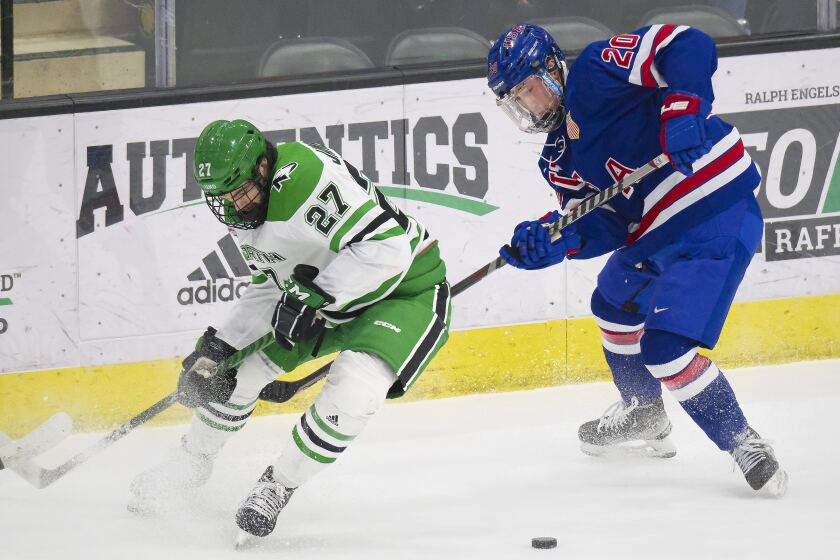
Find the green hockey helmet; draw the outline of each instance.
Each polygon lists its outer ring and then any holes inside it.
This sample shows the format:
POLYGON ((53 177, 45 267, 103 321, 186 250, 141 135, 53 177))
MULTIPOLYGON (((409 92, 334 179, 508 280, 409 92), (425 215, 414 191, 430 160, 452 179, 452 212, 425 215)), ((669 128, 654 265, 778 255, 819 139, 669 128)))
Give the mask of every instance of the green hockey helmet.
POLYGON ((262 158, 266 156, 273 165, 273 148, 258 129, 252 124, 244 120, 217 120, 206 126, 197 140, 194 153, 194 175, 205 196, 206 202, 218 219, 226 225, 242 229, 252 229, 264 223, 268 203, 269 187, 267 180, 260 175, 258 165, 262 158), (221 197, 240 188, 248 182, 253 183, 261 192, 261 202, 256 207, 245 210, 237 210, 232 202, 221 197))

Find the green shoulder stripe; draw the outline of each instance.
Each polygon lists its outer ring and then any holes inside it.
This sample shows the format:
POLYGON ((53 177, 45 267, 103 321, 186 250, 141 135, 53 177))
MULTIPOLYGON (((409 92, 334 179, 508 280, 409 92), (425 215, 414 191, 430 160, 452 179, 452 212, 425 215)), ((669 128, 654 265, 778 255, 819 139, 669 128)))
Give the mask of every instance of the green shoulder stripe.
POLYGON ((320 180, 323 170, 323 163, 317 155, 307 146, 298 141, 278 146, 278 158, 272 173, 272 184, 267 217, 267 221, 288 221, 311 195, 320 180))

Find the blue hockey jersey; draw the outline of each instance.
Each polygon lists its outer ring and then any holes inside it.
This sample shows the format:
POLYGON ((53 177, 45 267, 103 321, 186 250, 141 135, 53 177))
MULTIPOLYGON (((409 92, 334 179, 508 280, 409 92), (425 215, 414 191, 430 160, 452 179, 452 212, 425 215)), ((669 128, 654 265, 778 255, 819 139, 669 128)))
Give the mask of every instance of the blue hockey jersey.
MULTIPOLYGON (((662 152, 660 140, 660 111, 665 96, 674 91, 688 92, 713 102, 711 78, 717 67, 716 47, 709 36, 695 28, 673 25, 654 25, 588 45, 573 64, 566 82, 566 120, 559 128, 549 133, 539 165, 545 179, 556 192, 563 212, 568 212, 585 197, 610 185, 662 152)), ((569 258, 589 258, 618 249, 636 262, 640 262, 713 214, 746 197, 753 197, 760 180, 759 171, 745 151, 738 130, 712 114, 707 121, 707 134, 714 143, 711 152, 694 163, 692 176, 687 177, 668 166, 653 173, 577 223, 577 230, 585 241, 581 251, 569 258)))

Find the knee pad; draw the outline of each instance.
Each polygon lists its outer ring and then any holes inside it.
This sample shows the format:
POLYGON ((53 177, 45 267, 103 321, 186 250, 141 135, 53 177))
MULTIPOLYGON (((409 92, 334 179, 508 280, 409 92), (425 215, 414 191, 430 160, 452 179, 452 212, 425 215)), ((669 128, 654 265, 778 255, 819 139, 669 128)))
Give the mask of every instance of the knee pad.
POLYGON ((363 429, 372 415, 381 407, 389 389, 396 380, 396 375, 385 362, 376 356, 362 352, 342 351, 333 364, 325 385, 311 407, 301 416, 280 456, 274 464, 276 478, 287 486, 296 487, 307 481, 327 465, 336 461, 363 429))
POLYGON ((244 360, 237 369, 236 379, 237 383, 233 393, 228 402, 238 405, 249 404, 257 399, 261 390, 278 375, 284 371, 272 362, 261 352, 257 352, 244 360))
MULTIPOLYGON (((351 351, 342 351, 331 367, 325 384, 315 403, 315 407, 318 412, 335 409, 349 420, 353 419, 365 421, 381 407, 390 388, 396 380, 395 374, 381 358, 367 353, 351 351)), ((351 433, 355 431, 351 426, 347 426, 351 433)))

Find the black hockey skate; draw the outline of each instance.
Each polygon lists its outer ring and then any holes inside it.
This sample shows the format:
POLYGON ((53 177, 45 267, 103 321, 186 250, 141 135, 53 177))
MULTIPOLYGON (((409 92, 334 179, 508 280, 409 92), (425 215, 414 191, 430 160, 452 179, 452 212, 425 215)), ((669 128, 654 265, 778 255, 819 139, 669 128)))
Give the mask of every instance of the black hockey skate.
POLYGON ((676 456, 676 449, 668 437, 671 431, 671 424, 664 409, 662 398, 648 405, 640 406, 637 400, 634 396, 629 404, 619 401, 608 408, 599 419, 583 423, 579 429, 579 436, 582 452, 591 455, 636 455, 667 458, 676 456))
POLYGON ((781 469, 769 441, 762 439, 756 431, 748 426, 736 439, 739 443, 730 453, 733 458, 743 473, 747 482, 754 490, 763 492, 775 497, 782 497, 787 490, 788 473, 781 469))
POLYGON ((240 505, 236 514, 236 522, 239 528, 247 534, 240 534, 237 538, 237 547, 245 544, 248 540, 248 535, 259 537, 265 537, 273 531, 279 514, 286 505, 296 488, 288 488, 275 481, 273 477, 273 467, 269 466, 260 478, 252 491, 240 505))

